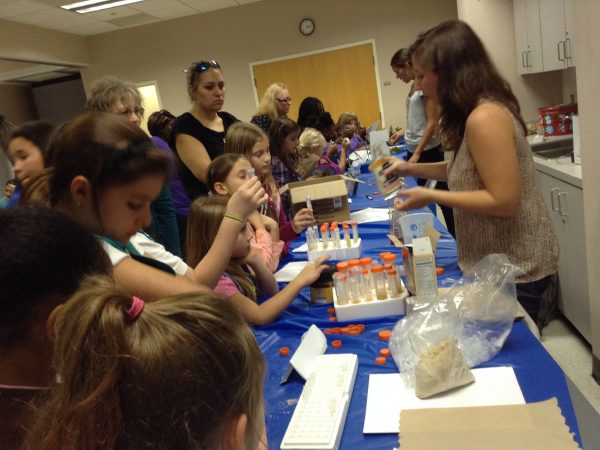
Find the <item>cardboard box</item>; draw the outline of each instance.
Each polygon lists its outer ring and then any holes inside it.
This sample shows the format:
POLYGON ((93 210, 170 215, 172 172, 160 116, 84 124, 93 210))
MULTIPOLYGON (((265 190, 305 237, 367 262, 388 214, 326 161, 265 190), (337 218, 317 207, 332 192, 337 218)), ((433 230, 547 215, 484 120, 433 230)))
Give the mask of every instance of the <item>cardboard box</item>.
POLYGON ((419 296, 437 296, 438 291, 437 284, 437 279, 435 261, 431 243, 428 237, 414 239, 412 243, 412 261, 416 295, 419 296))
POLYGON ((348 193, 346 183, 349 178, 342 175, 333 175, 335 176, 322 177, 299 182, 293 182, 286 185, 280 189, 280 194, 289 191, 290 196, 292 215, 301 209, 306 207, 306 197, 310 196, 315 220, 318 224, 335 221, 340 222, 350 220, 350 212, 348 204, 348 193))

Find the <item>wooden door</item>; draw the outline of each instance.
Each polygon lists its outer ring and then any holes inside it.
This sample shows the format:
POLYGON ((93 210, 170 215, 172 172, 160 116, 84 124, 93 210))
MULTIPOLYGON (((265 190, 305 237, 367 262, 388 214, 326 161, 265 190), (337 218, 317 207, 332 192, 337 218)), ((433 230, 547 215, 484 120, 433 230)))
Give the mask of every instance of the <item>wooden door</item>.
POLYGON ((289 116, 296 121, 300 102, 306 97, 317 97, 322 101, 326 109, 336 122, 341 113, 347 111, 355 112, 364 126, 381 119, 379 107, 379 98, 375 70, 373 47, 370 43, 276 61, 252 66, 254 79, 259 99, 268 86, 275 82, 284 82, 288 87, 293 100, 289 116))

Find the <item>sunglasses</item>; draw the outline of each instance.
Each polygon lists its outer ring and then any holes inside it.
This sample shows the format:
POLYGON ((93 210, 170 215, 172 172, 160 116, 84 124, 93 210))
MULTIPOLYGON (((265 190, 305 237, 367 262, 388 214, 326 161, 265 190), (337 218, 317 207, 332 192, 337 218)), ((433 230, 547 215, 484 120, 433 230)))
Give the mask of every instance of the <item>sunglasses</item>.
POLYGON ((215 60, 208 60, 204 61, 201 61, 196 63, 192 63, 191 70, 198 73, 202 73, 210 69, 211 68, 216 69, 220 69, 221 67, 217 61, 215 60))
POLYGON ((275 100, 283 104, 288 104, 288 105, 292 103, 292 100, 289 96, 288 98, 282 99, 275 98, 275 100))

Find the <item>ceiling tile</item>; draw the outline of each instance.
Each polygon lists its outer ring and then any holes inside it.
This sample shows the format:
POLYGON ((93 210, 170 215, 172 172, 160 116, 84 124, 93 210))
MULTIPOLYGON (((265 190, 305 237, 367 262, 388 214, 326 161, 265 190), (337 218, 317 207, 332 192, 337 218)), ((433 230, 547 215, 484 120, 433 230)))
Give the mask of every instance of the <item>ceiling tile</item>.
POLYGON ((237 5, 234 0, 181 0, 181 1, 199 12, 203 12, 220 9, 223 9, 237 5))
POLYGON ((117 30, 122 28, 115 25, 104 22, 97 21, 99 22, 92 23, 82 26, 69 27, 64 31, 71 33, 83 35, 89 35, 96 34, 113 31, 117 30))
POLYGON ((126 6, 122 6, 89 13, 83 14, 97 20, 104 21, 114 20, 115 19, 132 15, 138 14, 140 12, 126 6))
POLYGON ((183 6, 181 2, 177 0, 144 0, 144 1, 137 3, 129 5, 130 8, 143 12, 150 12, 156 10, 171 8, 175 8, 183 6))
POLYGON ((44 24, 46 23, 64 19, 68 19, 74 16, 76 14, 62 9, 49 8, 44 10, 30 13, 12 18, 13 20, 17 20, 22 22, 38 24, 44 24))
POLYGON ((40 3, 27 0, 20 0, 7 3, 1 5, 0 12, 0 17, 9 18, 15 17, 26 14, 38 12, 47 9, 51 8, 51 7, 40 3))

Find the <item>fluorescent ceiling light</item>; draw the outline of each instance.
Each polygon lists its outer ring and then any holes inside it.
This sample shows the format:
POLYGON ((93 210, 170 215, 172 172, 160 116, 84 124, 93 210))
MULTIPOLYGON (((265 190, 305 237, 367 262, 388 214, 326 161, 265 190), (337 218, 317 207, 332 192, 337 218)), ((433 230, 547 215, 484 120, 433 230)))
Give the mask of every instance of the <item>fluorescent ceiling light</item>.
POLYGON ((125 5, 139 2, 144 0, 122 0, 110 2, 106 3, 106 0, 88 0, 79 2, 72 4, 61 6, 61 8, 72 10, 78 13, 83 14, 107 9, 125 5), (85 6, 98 4, 99 3, 103 3, 96 6, 91 6, 86 8, 85 6))

